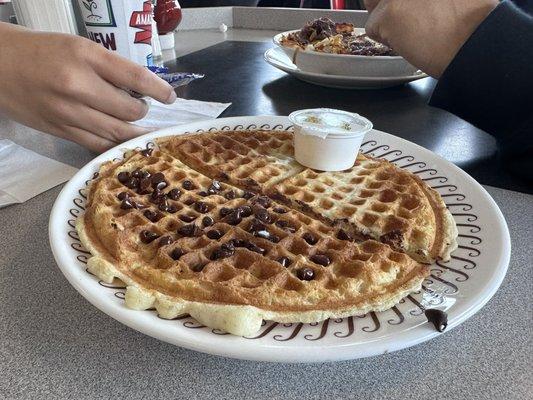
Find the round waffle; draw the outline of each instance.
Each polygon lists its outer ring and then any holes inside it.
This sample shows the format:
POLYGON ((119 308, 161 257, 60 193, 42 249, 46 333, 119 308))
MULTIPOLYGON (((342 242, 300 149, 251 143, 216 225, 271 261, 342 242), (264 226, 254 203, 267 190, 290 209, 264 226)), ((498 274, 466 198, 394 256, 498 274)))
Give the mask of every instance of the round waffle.
MULTIPOLYGON (((135 309, 155 308, 162 318, 172 318, 188 313, 205 325, 239 335, 254 334, 260 327, 263 319, 285 322, 309 322, 388 309, 408 294, 419 289, 429 270, 407 254, 392 247, 387 240, 374 240, 356 230, 330 221, 328 216, 308 206, 306 212, 296 208, 291 201, 282 204, 264 195, 274 187, 290 187, 301 174, 312 180, 312 176, 292 159, 291 133, 268 131, 224 132, 169 138, 160 141, 160 150, 132 151, 123 161, 104 163, 89 189, 85 215, 77 221, 81 240, 93 255, 88 262, 89 271, 108 283, 118 278, 127 284, 126 305, 135 309)), ((393 215, 402 208, 390 208, 385 215, 393 215)))

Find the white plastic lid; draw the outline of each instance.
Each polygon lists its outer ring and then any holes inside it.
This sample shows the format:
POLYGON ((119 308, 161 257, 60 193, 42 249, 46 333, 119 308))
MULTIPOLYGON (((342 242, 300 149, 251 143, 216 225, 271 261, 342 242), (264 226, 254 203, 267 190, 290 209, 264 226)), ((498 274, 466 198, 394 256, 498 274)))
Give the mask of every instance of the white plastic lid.
POLYGON ((302 128, 302 134, 305 134, 324 138, 328 136, 339 137, 345 137, 363 134, 371 130, 373 125, 369 120, 363 117, 358 114, 340 110, 324 108, 317 108, 315 109, 308 109, 296 111, 289 115, 289 119, 293 124, 302 128))

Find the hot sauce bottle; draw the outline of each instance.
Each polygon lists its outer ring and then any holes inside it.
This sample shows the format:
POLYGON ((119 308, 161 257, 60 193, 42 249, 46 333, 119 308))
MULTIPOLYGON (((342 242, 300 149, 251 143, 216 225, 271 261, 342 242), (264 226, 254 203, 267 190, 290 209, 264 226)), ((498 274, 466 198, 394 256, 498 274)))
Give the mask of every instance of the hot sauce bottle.
POLYGON ((176 0, 157 0, 154 11, 154 18, 157 24, 158 32, 160 36, 160 41, 162 49, 174 49, 174 36, 173 32, 177 27, 181 21, 182 17, 182 11, 178 1, 176 0))

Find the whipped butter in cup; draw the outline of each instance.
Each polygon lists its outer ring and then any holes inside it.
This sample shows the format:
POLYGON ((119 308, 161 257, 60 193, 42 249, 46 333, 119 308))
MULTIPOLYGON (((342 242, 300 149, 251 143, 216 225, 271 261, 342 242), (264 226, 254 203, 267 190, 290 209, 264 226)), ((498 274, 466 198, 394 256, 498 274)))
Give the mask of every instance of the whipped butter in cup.
POLYGON ((361 144, 365 134, 372 129, 372 123, 367 119, 357 114, 335 109, 318 108, 295 111, 289 115, 289 119, 294 125, 294 138, 295 158, 300 164, 313 169, 324 171, 339 171, 351 168, 354 164, 361 144))

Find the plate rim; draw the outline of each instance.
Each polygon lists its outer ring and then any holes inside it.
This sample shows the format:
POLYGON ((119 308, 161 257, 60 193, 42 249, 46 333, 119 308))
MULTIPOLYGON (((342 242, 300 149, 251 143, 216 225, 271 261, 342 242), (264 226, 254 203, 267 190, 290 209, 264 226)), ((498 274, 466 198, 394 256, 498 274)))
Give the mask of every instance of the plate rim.
POLYGON ((292 67, 287 64, 281 64, 281 62, 274 60, 267 55, 273 52, 278 52, 284 56, 288 57, 283 51, 276 47, 272 47, 263 52, 263 59, 270 65, 286 73, 297 76, 313 78, 324 78, 333 81, 343 81, 347 80, 354 83, 361 82, 369 83, 376 82, 388 83, 397 82, 408 82, 428 77, 430 76, 423 72, 412 74, 414 75, 375 77, 361 77, 346 75, 333 75, 302 71, 296 66, 292 67))
MULTIPOLYGON (((262 115, 261 116, 235 117, 201 121, 162 129, 130 140, 111 149, 96 157, 79 170, 63 188, 55 200, 50 216, 48 228, 50 246, 59 269, 75 289, 87 300, 97 308, 118 321, 140 332, 166 342, 186 348, 211 354, 228 357, 258 361, 289 362, 314 362, 337 361, 373 356, 406 348, 427 341, 441 334, 429 328, 425 332, 417 333, 422 328, 418 327, 397 333, 394 338, 390 336, 376 340, 371 348, 361 351, 360 344, 351 342, 336 346, 312 346, 313 352, 305 351, 311 347, 292 343, 288 346, 254 345, 253 341, 245 342, 239 341, 237 337, 226 338, 225 347, 219 347, 214 340, 215 345, 193 340, 188 335, 177 337, 166 334, 160 328, 154 329, 143 322, 152 313, 133 311, 103 299, 95 292, 88 291, 77 275, 81 272, 69 266, 60 253, 70 247, 61 239, 65 232, 65 215, 62 211, 71 200, 69 194, 78 192, 78 180, 84 181, 94 173, 94 167, 113 158, 116 153, 158 137, 204 128, 209 125, 258 123, 261 119, 269 121, 264 123, 290 125, 286 116, 262 115)), ((424 155, 438 159, 477 188, 498 218, 502 236, 501 251, 492 276, 480 290, 480 295, 467 300, 468 306, 451 320, 446 332, 458 326, 480 310, 494 295, 502 283, 508 269, 511 247, 509 232, 505 219, 498 206, 485 189, 464 171, 433 152, 407 140, 381 131, 376 130, 380 135, 390 136, 408 146, 413 146, 424 155)))

